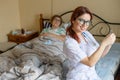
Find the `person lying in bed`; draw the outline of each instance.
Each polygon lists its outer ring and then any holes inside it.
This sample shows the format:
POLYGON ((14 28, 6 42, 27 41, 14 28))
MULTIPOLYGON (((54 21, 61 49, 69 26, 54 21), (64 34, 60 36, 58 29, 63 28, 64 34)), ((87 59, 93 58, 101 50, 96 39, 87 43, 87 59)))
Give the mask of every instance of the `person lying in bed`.
POLYGON ((55 38, 59 40, 64 41, 65 39, 66 30, 63 28, 59 26, 62 24, 62 19, 59 15, 55 15, 51 18, 51 22, 52 26, 48 28, 43 29, 41 33, 40 32, 40 36, 41 36, 45 37, 43 36, 51 37, 55 38))
POLYGON ((100 60, 100 58, 106 55, 110 49, 111 47, 114 43, 116 39, 116 37, 114 33, 111 33, 106 36, 103 40, 100 45, 98 43, 89 31, 87 31, 87 29, 89 26, 92 19, 92 14, 89 10, 89 9, 83 6, 80 6, 75 9, 71 17, 71 25, 67 30, 67 34, 65 42, 63 48, 64 54, 65 52, 67 59, 68 57, 69 63, 69 67, 68 65, 69 70, 67 74, 67 79, 65 80, 101 80, 97 74, 95 68, 96 63, 100 60))

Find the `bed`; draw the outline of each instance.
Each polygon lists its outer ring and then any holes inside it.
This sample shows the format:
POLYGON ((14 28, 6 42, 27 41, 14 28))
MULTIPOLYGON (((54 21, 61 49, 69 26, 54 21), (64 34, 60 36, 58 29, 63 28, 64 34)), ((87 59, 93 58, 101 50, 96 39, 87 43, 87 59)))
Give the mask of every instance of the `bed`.
MULTIPOLYGON (((37 37, 33 39, 24 43, 22 43, 18 45, 14 48, 4 53, 0 54, 0 80, 65 80, 66 74, 68 70, 67 65, 67 61, 66 57, 63 53, 63 49, 62 51, 63 46, 63 42, 60 41, 54 38, 46 37, 37 37)), ((112 47, 108 55, 101 59, 99 61, 96 66, 96 69, 98 74, 101 78, 103 80, 114 80, 115 77, 118 69, 119 68, 120 58, 120 51, 119 46, 120 48, 120 43, 118 43, 116 42, 112 47)), ((94 19, 92 22, 92 25, 89 29, 90 32, 95 36, 97 40, 99 40, 112 31, 110 24, 111 25, 120 25, 120 23, 111 23, 105 20, 93 13, 94 19)), ((69 18, 71 14, 73 11, 69 11, 59 15, 64 19, 62 26, 60 26, 66 29, 67 26, 70 25, 69 20, 69 18)), ((43 18, 43 14, 40 14, 40 31, 45 28, 49 27, 50 23, 49 22, 50 19, 47 19, 43 18)), ((119 36, 117 36, 117 37, 119 41, 119 36)))

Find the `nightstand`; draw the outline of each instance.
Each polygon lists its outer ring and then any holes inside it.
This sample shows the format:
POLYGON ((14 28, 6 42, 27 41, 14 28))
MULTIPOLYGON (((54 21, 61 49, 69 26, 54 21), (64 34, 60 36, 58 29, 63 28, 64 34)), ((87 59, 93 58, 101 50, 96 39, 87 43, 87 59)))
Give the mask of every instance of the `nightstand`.
POLYGON ((8 41, 14 42, 18 44, 21 43, 28 41, 38 36, 39 34, 39 32, 35 31, 33 31, 29 32, 31 31, 27 32, 24 34, 19 33, 21 34, 14 34, 10 33, 6 36, 8 36, 8 41))

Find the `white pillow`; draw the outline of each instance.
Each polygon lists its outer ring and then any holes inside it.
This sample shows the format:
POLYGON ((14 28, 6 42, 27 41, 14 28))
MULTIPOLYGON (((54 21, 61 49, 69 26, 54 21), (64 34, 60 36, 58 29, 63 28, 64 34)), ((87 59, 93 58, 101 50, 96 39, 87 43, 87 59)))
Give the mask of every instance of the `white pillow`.
POLYGON ((64 24, 63 22, 62 27, 66 29, 68 27, 71 25, 70 21, 65 23, 64 24))
POLYGON ((44 28, 48 28, 52 26, 51 25, 50 21, 44 21, 43 26, 44 24, 44 28))

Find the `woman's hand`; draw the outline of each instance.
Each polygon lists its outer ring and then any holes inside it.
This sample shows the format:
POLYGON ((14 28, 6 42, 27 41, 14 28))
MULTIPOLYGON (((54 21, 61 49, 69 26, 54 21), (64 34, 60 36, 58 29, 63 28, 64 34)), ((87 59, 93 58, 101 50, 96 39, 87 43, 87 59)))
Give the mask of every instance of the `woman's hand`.
POLYGON ((55 34, 49 33, 43 33, 39 35, 42 36, 51 36, 51 37, 55 34))
POLYGON ((116 38, 116 35, 113 33, 111 33, 107 35, 102 42, 102 43, 106 45, 106 46, 111 45, 115 42, 116 38))
POLYGON ((43 33, 39 35, 41 36, 45 36, 52 37, 59 40, 64 41, 65 39, 65 35, 58 35, 51 33, 43 33))

